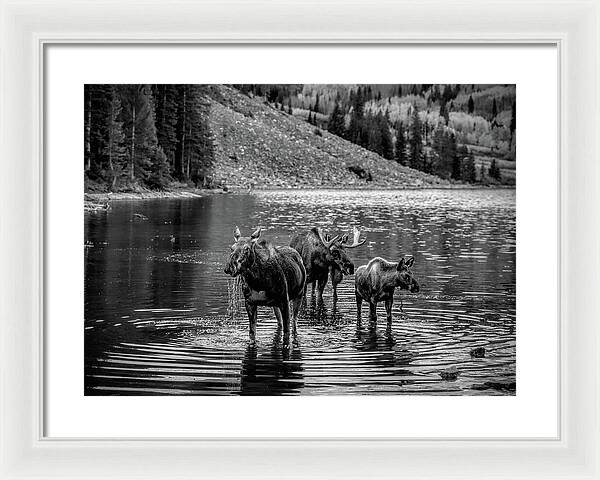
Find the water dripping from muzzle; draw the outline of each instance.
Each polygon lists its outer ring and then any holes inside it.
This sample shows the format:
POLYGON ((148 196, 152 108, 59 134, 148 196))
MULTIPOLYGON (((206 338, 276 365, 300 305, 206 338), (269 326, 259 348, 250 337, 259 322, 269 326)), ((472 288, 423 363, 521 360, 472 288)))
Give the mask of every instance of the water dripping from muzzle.
POLYGON ((242 311, 243 302, 242 287, 242 278, 239 276, 227 279, 228 306, 227 309, 227 318, 232 321, 239 319, 242 311))

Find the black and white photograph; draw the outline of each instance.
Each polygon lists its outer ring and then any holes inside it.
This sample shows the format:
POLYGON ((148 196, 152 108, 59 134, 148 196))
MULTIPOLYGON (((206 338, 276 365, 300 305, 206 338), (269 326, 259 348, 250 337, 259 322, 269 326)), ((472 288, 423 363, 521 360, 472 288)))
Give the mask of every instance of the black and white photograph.
POLYGON ((516 84, 86 84, 84 88, 84 395, 325 395, 516 396, 516 84))

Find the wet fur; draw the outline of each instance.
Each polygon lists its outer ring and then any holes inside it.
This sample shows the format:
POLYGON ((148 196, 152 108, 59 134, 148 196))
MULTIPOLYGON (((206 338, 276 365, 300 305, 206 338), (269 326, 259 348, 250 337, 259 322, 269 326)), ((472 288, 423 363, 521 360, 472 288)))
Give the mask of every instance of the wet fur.
POLYGON ((273 307, 279 326, 283 326, 284 342, 287 343, 289 339, 290 321, 289 301, 293 302, 293 335, 297 335, 297 317, 301 302, 304 296, 306 284, 306 272, 301 258, 297 251, 289 247, 274 247, 269 241, 252 242, 249 255, 249 264, 239 273, 242 279, 242 289, 245 299, 246 309, 249 317, 251 342, 255 343, 257 306, 269 306, 273 307))
POLYGON ((267 291, 268 300, 257 304, 269 306, 279 304, 285 299, 292 300, 303 294, 306 280, 306 273, 300 256, 297 251, 287 246, 275 247, 267 241, 261 241, 253 246, 254 264, 241 274, 244 281, 245 288, 257 291, 267 291))

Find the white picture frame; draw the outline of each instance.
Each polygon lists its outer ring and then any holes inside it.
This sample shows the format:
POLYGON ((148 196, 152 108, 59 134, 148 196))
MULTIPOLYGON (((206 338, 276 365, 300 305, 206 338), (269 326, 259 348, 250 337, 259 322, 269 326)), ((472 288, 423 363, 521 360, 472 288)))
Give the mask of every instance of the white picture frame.
POLYGON ((424 3, 375 1, 279 2, 153 2, 149 0, 103 3, 56 0, 45 2, 1 0, 0 30, 2 35, 1 100, 0 251, 2 270, 0 277, 0 363, 3 377, 0 392, 0 478, 198 478, 398 478, 528 478, 600 479, 600 298, 599 160, 600 103, 598 88, 600 78, 600 1, 576 0, 564 3, 529 0, 510 2, 468 0, 458 3, 439 0, 424 3), (43 436, 44 268, 44 47, 58 43, 255 43, 468 43, 485 45, 539 43, 556 45, 559 53, 559 180, 560 306, 560 436, 556 439, 440 440, 363 440, 287 439, 283 440, 109 439, 54 439, 43 436))

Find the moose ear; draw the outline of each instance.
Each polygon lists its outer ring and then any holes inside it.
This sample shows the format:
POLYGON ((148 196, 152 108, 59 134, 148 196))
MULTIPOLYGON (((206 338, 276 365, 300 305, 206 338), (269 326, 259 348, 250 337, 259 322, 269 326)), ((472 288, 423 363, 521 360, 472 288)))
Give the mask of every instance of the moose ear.
POLYGON ((252 234, 250 238, 252 239, 250 240, 256 241, 260 237, 262 228, 260 227, 258 227, 252 234))
POLYGON ((406 269, 406 263, 404 258, 403 258, 398 262, 397 269, 398 271, 403 270, 405 267, 406 269))
POLYGON ((414 257, 410 257, 406 262, 406 266, 407 268, 411 268, 414 263, 414 257))
POLYGON ((234 230, 234 238, 236 242, 240 239, 241 235, 241 233, 238 226, 236 226, 234 230))
POLYGON ((344 234, 341 239, 341 243, 343 244, 347 243, 348 239, 348 234, 344 234))

